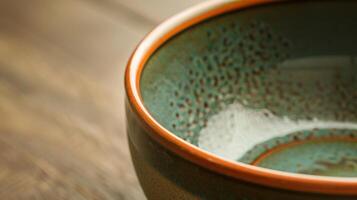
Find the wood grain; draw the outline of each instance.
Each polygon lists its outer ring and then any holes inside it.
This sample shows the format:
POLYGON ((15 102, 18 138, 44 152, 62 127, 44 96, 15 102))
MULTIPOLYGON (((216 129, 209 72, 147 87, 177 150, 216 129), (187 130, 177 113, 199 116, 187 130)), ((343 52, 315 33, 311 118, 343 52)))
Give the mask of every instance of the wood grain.
MULTIPOLYGON (((134 47, 142 37, 149 30, 163 18, 183 7, 178 1, 172 1, 169 10, 158 5, 170 5, 164 0, 151 3, 147 1, 91 0, 59 0, 55 1, 37 0, 1 0, 0 5, 0 132, 0 199, 122 199, 135 200, 144 198, 133 169, 126 142, 124 108, 123 74, 126 61, 134 47), (140 3, 144 3, 139 7, 135 6, 140 3)), ((193 2, 186 0, 185 7, 193 2)))

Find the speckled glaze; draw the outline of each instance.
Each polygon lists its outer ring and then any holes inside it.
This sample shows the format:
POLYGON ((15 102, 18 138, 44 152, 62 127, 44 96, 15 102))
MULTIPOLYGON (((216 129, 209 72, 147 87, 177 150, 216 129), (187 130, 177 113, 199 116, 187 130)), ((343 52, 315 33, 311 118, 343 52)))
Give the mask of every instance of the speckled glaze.
MULTIPOLYGON (((290 36, 296 29, 282 30, 290 21, 282 20, 276 21, 274 12, 285 14, 294 8, 301 9, 299 5, 288 5, 290 10, 286 10, 286 6, 275 6, 274 10, 267 8, 258 8, 253 11, 231 13, 208 21, 194 27, 177 36, 166 44, 154 54, 148 62, 142 76, 142 97, 151 114, 164 126, 178 136, 194 145, 198 145, 201 130, 207 126, 207 122, 211 117, 231 104, 238 103, 251 110, 266 110, 276 117, 287 117, 292 120, 310 120, 315 119, 337 122, 357 122, 357 68, 349 61, 355 58, 330 45, 331 55, 325 53, 324 42, 328 42, 328 36, 322 37, 319 41, 315 41, 313 46, 305 41, 305 37, 290 36)), ((277 165, 260 165, 262 166, 292 172, 309 172, 321 167, 320 162, 334 162, 344 159, 344 153, 321 157, 325 151, 321 148, 307 153, 317 157, 312 163, 303 159, 294 166, 281 167, 279 163, 284 163, 290 154, 281 154, 279 160, 275 160, 277 165), (297 169, 297 165, 301 165, 301 170, 297 169), (310 167, 306 166, 308 162, 310 167)), ((267 146, 267 142, 256 142, 254 147, 241 158, 237 156, 236 160, 250 164, 258 157, 265 152, 278 145, 296 140, 304 140, 300 137, 294 137, 295 133, 286 133, 287 140, 269 138, 270 144, 274 141, 279 143, 267 146)), ((308 31, 323 31, 327 33, 333 24, 327 24, 308 31)), ((315 133, 319 130, 311 131, 307 130, 305 138, 327 136, 315 133)), ((339 134, 339 131, 331 131, 330 135, 350 137, 354 138, 355 134, 339 134)), ((308 18, 312 18, 323 13, 327 13, 330 8, 326 7, 322 13, 309 13, 308 18)), ((239 133, 247 138, 251 136, 254 141, 257 136, 239 133)), ((357 158, 357 150, 353 156, 357 158)), ((238 149, 241 144, 236 143, 238 149)), ((295 20, 289 16, 289 20, 295 20)), ((354 54, 352 48, 350 54, 354 54)), ((217 139, 214 143, 220 143, 217 139)))
MULTIPOLYGON (((156 133, 162 130, 169 131, 185 141, 217 155, 236 162, 246 168, 241 162, 275 170, 297 173, 328 176, 352 177, 357 176, 357 69, 355 65, 357 37, 357 29, 352 28, 357 20, 355 13, 357 2, 347 1, 288 1, 279 3, 275 3, 238 10, 217 16, 190 27, 171 38, 153 52, 145 63, 140 79, 140 95, 148 112, 142 113, 133 102, 128 84, 130 68, 127 73, 127 91, 129 95, 127 110, 129 144, 137 174, 145 192, 149 199, 336 199, 355 199, 357 194, 352 191, 357 190, 357 182, 348 183, 352 192, 346 191, 346 195, 339 191, 328 190, 320 192, 319 186, 304 188, 304 177, 309 184, 320 183, 320 178, 300 176, 297 189, 291 178, 291 184, 283 189, 278 187, 284 181, 290 178, 288 174, 251 168, 260 172, 253 178, 245 178, 244 172, 218 171, 214 160, 204 160, 215 164, 206 167, 202 160, 191 157, 192 152, 200 150, 191 146, 186 150, 182 148, 174 148, 179 139, 175 137, 168 139, 156 133), (294 123, 297 127, 305 123, 303 128, 263 137, 258 134, 234 133, 237 140, 227 138, 228 143, 221 144, 222 148, 231 145, 233 140, 236 148, 240 148, 244 141, 252 145, 243 154, 228 157, 215 152, 200 143, 202 134, 210 133, 206 129, 216 123, 211 120, 223 111, 232 108, 235 104, 248 109, 250 113, 256 112, 264 119, 294 123), (270 181, 260 181, 278 175, 270 181), (149 123, 153 118, 158 125, 149 123), (266 177, 260 173, 273 173, 266 177), (149 119, 143 119, 143 115, 147 115, 149 119), (241 175, 230 176, 229 173, 241 175)), ((333 181, 343 185, 343 179, 322 179, 334 187, 333 181)), ((254 5, 254 2, 242 1, 241 5, 254 5)), ((222 1, 222 5, 240 3, 222 1)), ((224 131, 219 133, 223 138, 228 134, 224 131)), ((265 4, 269 1, 262 1, 258 4, 265 4)), ((223 124, 224 130, 230 125, 223 124)), ((212 140, 217 143, 222 140, 212 140)), ((290 174, 295 179, 296 175, 290 174)))

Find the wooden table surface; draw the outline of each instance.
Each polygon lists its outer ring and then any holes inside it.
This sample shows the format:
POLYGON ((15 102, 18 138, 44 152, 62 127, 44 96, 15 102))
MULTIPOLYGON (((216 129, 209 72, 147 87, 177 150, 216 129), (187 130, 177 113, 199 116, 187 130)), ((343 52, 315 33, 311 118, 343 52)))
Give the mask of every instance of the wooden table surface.
POLYGON ((164 18, 186 7, 204 0, 0 0, 0 146, 0 199, 8 200, 17 199, 126 199, 130 200, 145 199, 137 180, 131 162, 126 141, 124 107, 123 73, 127 59, 135 46, 144 35, 164 18))

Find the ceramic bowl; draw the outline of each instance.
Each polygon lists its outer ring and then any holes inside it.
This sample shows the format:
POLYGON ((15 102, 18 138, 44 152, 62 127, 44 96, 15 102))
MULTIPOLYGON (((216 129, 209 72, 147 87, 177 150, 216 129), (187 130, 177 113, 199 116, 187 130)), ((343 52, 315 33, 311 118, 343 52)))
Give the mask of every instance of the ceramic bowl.
POLYGON ((150 199, 240 199, 244 200, 267 199, 357 199, 357 160, 357 68, 356 63, 357 25, 357 1, 240 1, 222 0, 205 2, 171 18, 154 29, 139 45, 130 59, 125 75, 128 140, 134 165, 145 194, 150 199))

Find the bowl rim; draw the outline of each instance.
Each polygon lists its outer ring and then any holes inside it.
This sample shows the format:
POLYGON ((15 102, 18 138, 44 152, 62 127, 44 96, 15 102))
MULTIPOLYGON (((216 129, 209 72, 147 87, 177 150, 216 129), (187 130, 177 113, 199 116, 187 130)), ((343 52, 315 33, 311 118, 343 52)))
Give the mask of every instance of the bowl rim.
POLYGON ((279 189, 284 189, 294 191, 341 195, 357 195, 357 178, 339 177, 327 177, 311 175, 298 174, 267 169, 238 162, 230 161, 199 148, 181 139, 158 123, 150 114, 144 105, 140 92, 140 82, 141 74, 147 61, 154 52, 168 40, 184 30, 201 22, 219 15, 233 11, 259 6, 263 6, 269 4, 296 1, 294 0, 212 0, 201 3, 186 10, 166 20, 155 28, 141 41, 132 54, 128 62, 125 73, 125 88, 129 104, 132 109, 146 126, 150 128, 149 135, 162 145, 176 154, 206 169, 240 180, 279 189))

